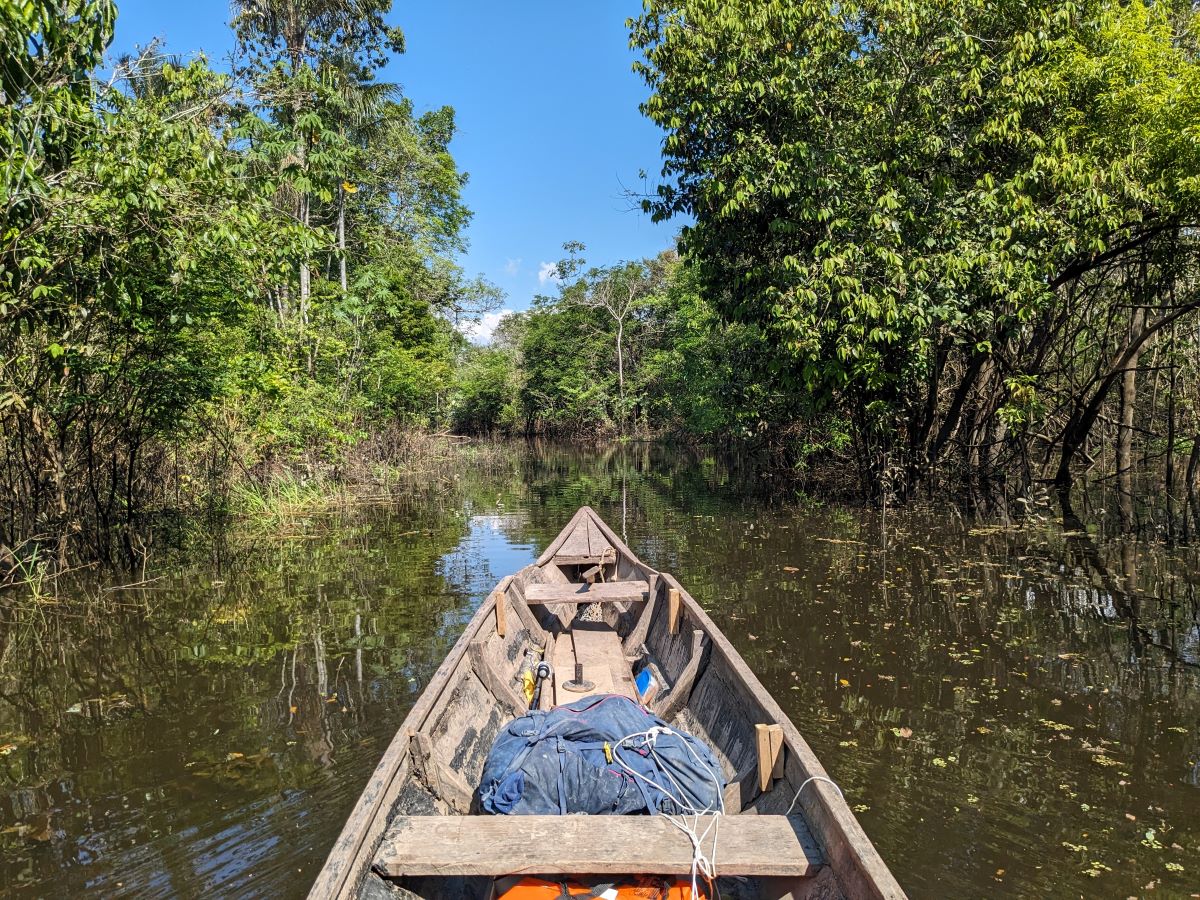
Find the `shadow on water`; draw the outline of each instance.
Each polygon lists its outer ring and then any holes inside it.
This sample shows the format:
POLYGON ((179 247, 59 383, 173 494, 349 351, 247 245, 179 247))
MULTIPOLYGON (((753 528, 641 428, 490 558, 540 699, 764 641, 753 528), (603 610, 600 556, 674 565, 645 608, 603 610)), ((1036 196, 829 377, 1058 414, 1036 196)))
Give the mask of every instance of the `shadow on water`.
MULTIPOLYGON (((499 578, 533 559, 578 505, 589 503, 651 563, 680 576, 795 720, 849 797, 865 827, 912 896, 1072 896, 1186 895, 1200 884, 1200 614, 1195 547, 1118 537, 1101 496, 1087 498, 1080 521, 1066 522, 1048 501, 973 517, 933 504, 881 512, 795 503, 716 457, 635 444, 602 453, 518 447, 508 468, 463 474, 446 494, 324 515, 288 540, 264 540, 90 603, 4 599, 0 637, 0 889, 37 895, 302 896, 391 735, 479 602, 499 578)), ((79 586, 95 598, 101 585, 79 586)))

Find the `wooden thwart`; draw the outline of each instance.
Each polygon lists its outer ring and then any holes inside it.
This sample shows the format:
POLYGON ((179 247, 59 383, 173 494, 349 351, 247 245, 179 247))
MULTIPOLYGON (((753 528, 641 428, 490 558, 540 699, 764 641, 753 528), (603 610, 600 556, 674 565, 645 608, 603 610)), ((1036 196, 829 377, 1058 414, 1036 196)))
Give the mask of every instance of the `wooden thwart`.
MULTIPOLYGON (((386 876, 494 876, 516 874, 645 874, 678 875, 691 873, 693 849, 689 838, 667 820, 657 816, 425 816, 397 817, 375 860, 375 870, 386 876)), ((824 861, 802 818, 766 815, 721 817, 715 865, 719 874, 751 876, 765 875, 799 877, 815 875, 824 861)))
POLYGON ((531 584, 525 588, 525 599, 530 604, 561 603, 578 603, 636 601, 644 600, 649 589, 648 582, 643 580, 633 580, 586 585, 570 583, 562 584, 531 584))
POLYGON ((601 566, 616 562, 616 554, 611 548, 598 554, 566 554, 560 553, 553 556, 552 561, 555 565, 597 565, 601 566))

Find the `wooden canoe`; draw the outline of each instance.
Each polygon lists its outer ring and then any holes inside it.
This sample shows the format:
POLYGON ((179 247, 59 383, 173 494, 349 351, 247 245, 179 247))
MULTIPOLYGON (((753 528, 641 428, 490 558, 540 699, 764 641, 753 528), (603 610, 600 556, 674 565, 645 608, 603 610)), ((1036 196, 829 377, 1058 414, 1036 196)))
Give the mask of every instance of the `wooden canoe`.
POLYGON ((541 653, 555 670, 540 694, 542 708, 584 696, 564 690, 578 660, 596 693, 620 693, 638 699, 667 722, 704 740, 720 759, 727 781, 715 864, 723 897, 766 898, 904 898, 903 892, 805 740, 716 625, 674 577, 642 563, 592 509, 583 506, 535 563, 502 580, 486 599, 405 720, 370 779, 311 889, 310 898, 473 897, 490 900, 512 875, 688 874, 693 852, 688 838, 659 816, 480 816, 475 788, 494 737, 505 722, 529 708, 518 678, 519 668, 541 653), (661 689, 638 694, 634 675, 649 667, 661 689), (583 602, 597 615, 575 618, 583 602))

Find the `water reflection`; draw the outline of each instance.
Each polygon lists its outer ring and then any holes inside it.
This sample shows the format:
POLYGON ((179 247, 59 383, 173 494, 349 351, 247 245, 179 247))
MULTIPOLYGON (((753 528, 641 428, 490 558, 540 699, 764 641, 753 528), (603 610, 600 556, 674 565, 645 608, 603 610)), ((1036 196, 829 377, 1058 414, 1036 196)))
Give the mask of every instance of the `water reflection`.
POLYGON ((1200 638, 1195 549, 1111 538, 1101 500, 1089 501, 1100 532, 1067 528, 1049 501, 970 518, 949 508, 919 507, 886 513, 784 503, 719 459, 636 445, 590 455, 543 447, 515 452, 509 470, 465 473, 447 494, 324 518, 299 539, 260 545, 119 594, 120 605, 99 616, 78 612, 75 604, 6 607, 0 648, 0 888, 37 894, 301 896, 388 740, 478 603, 499 578, 532 560, 579 504, 590 503, 648 560, 684 579, 795 720, 855 804, 865 827, 913 896, 1128 896, 1154 890, 1187 895, 1200 880, 1200 638))

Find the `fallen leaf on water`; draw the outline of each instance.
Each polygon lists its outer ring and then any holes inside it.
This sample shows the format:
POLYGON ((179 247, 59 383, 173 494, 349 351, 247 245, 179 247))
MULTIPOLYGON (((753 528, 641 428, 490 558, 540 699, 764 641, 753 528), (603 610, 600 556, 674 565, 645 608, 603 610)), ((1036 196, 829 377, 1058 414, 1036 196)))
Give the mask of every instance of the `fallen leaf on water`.
POLYGON ((783 566, 783 571, 790 573, 794 573, 800 571, 798 567, 790 566, 783 566))
POLYGON ((759 636, 752 634, 748 634, 748 638, 751 640, 757 640, 759 636))
POLYGON ((244 754, 240 752, 229 752, 226 756, 226 761, 232 761, 243 758, 244 754))
POLYGON ((849 687, 850 683, 847 679, 839 679, 839 685, 843 687, 849 687))
POLYGON ((909 738, 913 736, 913 731, 910 727, 902 726, 903 727, 893 728, 892 731, 896 736, 903 738, 909 738))
POLYGON ((1137 816, 1129 813, 1125 813, 1125 817, 1128 821, 1133 822, 1137 821, 1137 816))

